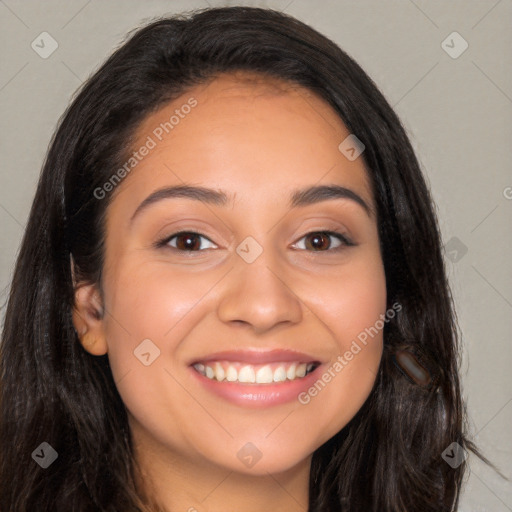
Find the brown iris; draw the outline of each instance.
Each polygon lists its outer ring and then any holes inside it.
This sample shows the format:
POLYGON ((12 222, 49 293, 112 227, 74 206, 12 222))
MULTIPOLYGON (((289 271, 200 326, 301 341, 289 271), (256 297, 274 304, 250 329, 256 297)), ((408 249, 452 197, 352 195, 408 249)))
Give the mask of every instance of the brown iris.
POLYGON ((317 233, 312 233, 306 236, 306 242, 309 238, 312 242, 311 244, 306 243, 306 248, 311 248, 308 246, 312 246, 312 250, 316 250, 321 249, 322 241, 328 245, 324 249, 328 249, 330 245, 330 238, 328 234, 323 232, 317 233))
POLYGON ((199 250, 201 244, 200 240, 201 236, 195 233, 191 233, 183 232, 175 235, 176 241, 176 245, 177 249, 186 251, 195 250, 199 250), (185 241, 185 243, 181 244, 179 242, 180 239, 185 241))

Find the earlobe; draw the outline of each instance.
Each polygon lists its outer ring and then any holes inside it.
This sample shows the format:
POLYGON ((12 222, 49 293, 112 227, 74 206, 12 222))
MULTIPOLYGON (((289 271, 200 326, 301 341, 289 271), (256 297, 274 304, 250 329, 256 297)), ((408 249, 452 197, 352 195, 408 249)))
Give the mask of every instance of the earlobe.
POLYGON ((104 331, 104 326, 101 301, 96 285, 90 284, 80 286, 75 292, 75 302, 72 315, 73 323, 81 343, 85 350, 94 355, 103 355, 108 352, 108 348, 104 331))
POLYGON ((108 351, 105 341, 103 337, 99 339, 95 337, 93 333, 87 331, 80 339, 81 343, 85 350, 94 355, 105 355, 108 351))

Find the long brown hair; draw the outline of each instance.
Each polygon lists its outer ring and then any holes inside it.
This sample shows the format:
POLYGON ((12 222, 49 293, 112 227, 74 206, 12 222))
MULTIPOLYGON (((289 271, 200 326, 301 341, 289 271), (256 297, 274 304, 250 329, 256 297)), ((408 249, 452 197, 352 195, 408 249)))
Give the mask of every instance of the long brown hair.
POLYGON ((465 463, 453 468, 443 460, 442 453, 452 442, 464 449, 474 448, 464 435, 464 419, 458 372, 458 330, 444 266, 440 234, 430 194, 403 125, 376 86, 356 62, 330 40, 295 18, 270 9, 234 7, 199 10, 188 15, 159 19, 136 31, 81 88, 68 108, 54 136, 45 161, 14 272, 0 348, 0 508, 1 512, 52 511, 149 511, 148 500, 138 491, 126 411, 113 380, 107 356, 90 356, 80 344, 71 319, 74 295, 70 264, 72 254, 80 281, 101 283, 103 259, 105 214, 110 195, 99 201, 94 194, 124 162, 135 129, 146 116, 165 103, 226 71, 250 70, 303 86, 317 93, 334 108, 349 131, 356 134, 366 147, 363 156, 376 198, 379 235, 387 282, 388 304, 400 303, 403 311, 385 326, 383 358, 372 394, 352 421, 314 453, 310 479, 310 512, 435 512, 456 510, 465 463), (427 386, 409 378, 397 354, 412 354, 429 375, 427 386), (45 470, 35 463, 30 454, 44 441, 58 452, 58 459, 45 470))

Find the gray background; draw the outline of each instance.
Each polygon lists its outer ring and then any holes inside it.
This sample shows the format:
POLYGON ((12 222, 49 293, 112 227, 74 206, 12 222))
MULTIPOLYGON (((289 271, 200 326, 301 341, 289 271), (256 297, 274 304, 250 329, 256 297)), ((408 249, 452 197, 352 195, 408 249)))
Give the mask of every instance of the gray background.
MULTIPOLYGON (((360 63, 396 109, 409 134, 436 201, 446 250, 445 254, 465 347, 462 368, 464 396, 468 405, 471 432, 486 455, 502 469, 508 477, 512 477, 512 336, 512 234, 511 225, 512 201, 512 4, 511 0, 471 1, 434 1, 406 0, 384 1, 287 0, 240 2, 206 0, 100 1, 0 1, 0 50, 1 54, 0 101, 2 115, 0 119, 0 241, 0 304, 6 301, 10 277, 47 145, 58 121, 76 88, 98 67, 129 30, 152 17, 206 6, 233 5, 269 6, 292 14, 331 38, 360 63), (44 60, 30 45, 45 30, 59 43, 54 53, 44 60), (443 48, 459 53, 464 42, 449 35, 456 30, 469 45, 459 57, 453 59, 443 48)), ((503 512, 512 510, 512 486, 471 456, 471 474, 467 479, 460 510, 503 512)))

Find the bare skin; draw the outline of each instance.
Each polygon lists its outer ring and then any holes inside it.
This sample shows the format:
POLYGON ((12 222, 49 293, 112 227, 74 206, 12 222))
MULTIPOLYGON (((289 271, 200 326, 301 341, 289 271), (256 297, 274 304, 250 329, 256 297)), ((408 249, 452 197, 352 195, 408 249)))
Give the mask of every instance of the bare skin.
POLYGON ((136 452, 149 493, 170 511, 259 512, 268 510, 307 511, 310 462, 314 451, 343 428, 363 405, 374 383, 382 353, 382 330, 376 335, 306 405, 295 399, 283 404, 257 408, 236 404, 211 392, 198 381, 189 363, 217 351, 291 349, 314 355, 327 371, 363 330, 373 325, 386 312, 386 282, 380 251, 374 203, 362 157, 349 161, 337 147, 350 134, 333 109, 308 90, 286 85, 283 90, 247 79, 248 73, 224 74, 208 84, 193 89, 147 118, 138 129, 134 150, 151 137, 158 143, 118 186, 107 212, 105 261, 101 295, 97 286, 87 285, 77 289, 74 322, 87 350, 93 355, 108 354, 116 384, 128 411, 136 452), (144 199, 158 189, 185 183, 224 191, 231 201, 222 206, 188 198, 163 198, 135 212, 144 199), (369 206, 369 212, 352 198, 337 198, 293 208, 289 203, 293 190, 320 185, 337 185, 351 190, 369 206), (160 141, 155 138, 154 130, 193 96, 198 104, 160 141), (146 367, 133 352, 147 338, 160 350, 160 355, 146 367), (253 237, 263 252, 250 264, 235 251, 247 237, 253 237), (251 468, 236 455, 248 442, 255 446, 262 456, 251 468), (201 234, 192 239, 194 251, 184 251, 187 236, 175 237, 159 248, 155 243, 182 230, 201 234), (331 234, 314 245, 316 233, 338 231, 354 244, 349 246, 331 234), (93 314, 94 307, 105 312, 100 319, 93 314))

